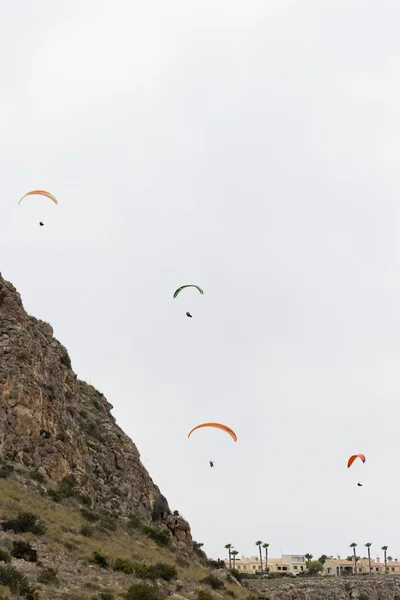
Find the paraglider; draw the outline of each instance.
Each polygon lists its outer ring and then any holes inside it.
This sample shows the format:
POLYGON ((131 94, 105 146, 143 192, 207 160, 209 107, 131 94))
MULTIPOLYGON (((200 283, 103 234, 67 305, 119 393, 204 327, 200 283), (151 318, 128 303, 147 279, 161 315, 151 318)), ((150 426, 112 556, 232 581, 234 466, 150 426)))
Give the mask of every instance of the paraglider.
POLYGON ((199 286, 192 284, 188 284, 180 287, 174 292, 173 297, 174 298, 176 298, 180 292, 184 289, 189 287, 193 287, 197 289, 203 296, 204 292, 199 286))
POLYGON ((39 222, 39 225, 42 226, 45 224, 43 222, 39 222))
POLYGON ((214 461, 209 461, 210 467, 214 467, 214 461))
POLYGON ((355 454, 350 457, 348 461, 347 466, 349 468, 357 458, 360 458, 360 461, 361 459, 364 464, 366 460, 365 455, 361 454, 355 454))
POLYGON ((363 484, 359 483, 357 483, 357 486, 362 487, 363 484))
POLYGON ((41 195, 51 199, 57 206, 58 202, 55 196, 49 192, 44 190, 33 190, 23 195, 25 196, 22 196, 18 203, 18 205, 21 203, 24 198, 30 195, 41 195))
POLYGON ((209 427, 219 428, 229 434, 236 443, 237 439, 237 436, 235 432, 229 427, 223 424, 212 422, 206 422, 208 423, 199 424, 199 425, 195 427, 189 432, 188 437, 189 438, 194 431, 200 428, 209 427))
POLYGON ((192 315, 188 312, 186 312, 186 316, 192 318, 192 315))

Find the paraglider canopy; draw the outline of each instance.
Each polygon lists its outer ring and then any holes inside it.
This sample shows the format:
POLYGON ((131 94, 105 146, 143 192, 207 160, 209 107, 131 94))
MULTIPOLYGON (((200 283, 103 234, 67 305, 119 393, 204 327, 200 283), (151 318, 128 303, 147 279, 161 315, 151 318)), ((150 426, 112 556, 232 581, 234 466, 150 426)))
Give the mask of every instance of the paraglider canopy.
POLYGON ((358 457, 359 458, 361 459, 364 464, 366 460, 365 455, 361 454, 355 454, 350 457, 347 464, 348 469, 358 457))
POLYGON ((206 422, 208 423, 199 424, 199 425, 195 427, 189 432, 188 437, 189 438, 194 431, 200 428, 209 427, 219 428, 220 429, 228 433, 236 443, 237 439, 237 436, 235 432, 229 427, 226 425, 218 423, 212 422, 206 422))
POLYGON ((188 284, 180 287, 174 292, 173 297, 174 298, 176 298, 180 292, 184 289, 189 287, 193 287, 197 289, 203 296, 204 292, 199 286, 192 284, 188 284))
POLYGON ((49 192, 44 190, 33 190, 29 192, 22 196, 18 203, 18 205, 21 203, 24 198, 30 195, 41 195, 46 197, 50 199, 56 204, 58 204, 58 202, 55 196, 49 192))

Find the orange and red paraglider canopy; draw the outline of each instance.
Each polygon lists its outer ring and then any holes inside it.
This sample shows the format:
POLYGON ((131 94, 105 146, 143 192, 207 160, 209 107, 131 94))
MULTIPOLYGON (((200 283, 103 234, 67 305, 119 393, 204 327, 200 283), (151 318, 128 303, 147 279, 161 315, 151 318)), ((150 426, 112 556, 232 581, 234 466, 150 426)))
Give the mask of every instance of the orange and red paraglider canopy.
POLYGON ((350 457, 347 464, 348 469, 353 463, 356 459, 356 458, 360 458, 364 464, 366 460, 365 455, 361 454, 355 454, 350 457))
POLYGON ((237 436, 235 432, 229 427, 223 424, 212 422, 206 422, 208 423, 199 424, 199 425, 195 427, 189 432, 188 437, 189 438, 193 431, 200 428, 207 427, 211 427, 218 428, 225 431, 226 432, 232 437, 235 442, 237 441, 237 436))
POLYGON ((25 197, 32 195, 41 195, 46 197, 53 201, 55 204, 59 204, 55 196, 49 192, 44 190, 32 190, 24 195, 19 201, 18 204, 19 205, 25 197))

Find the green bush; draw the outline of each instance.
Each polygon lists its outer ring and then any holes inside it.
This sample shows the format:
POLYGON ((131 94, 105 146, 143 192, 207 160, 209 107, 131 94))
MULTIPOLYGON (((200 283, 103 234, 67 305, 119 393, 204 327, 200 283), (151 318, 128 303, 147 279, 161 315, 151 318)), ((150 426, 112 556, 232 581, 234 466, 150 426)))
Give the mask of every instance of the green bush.
POLYGON ((94 533, 94 528, 88 525, 83 525, 80 530, 80 534, 86 537, 92 537, 94 533))
POLYGON ((160 597, 158 590, 153 586, 148 585, 144 583, 139 583, 131 586, 125 595, 125 600, 158 600, 160 597))
POLYGON ((59 484, 57 490, 48 489, 48 495, 56 502, 60 502, 65 499, 70 498, 75 498, 79 501, 86 505, 90 506, 91 502, 91 498, 81 492, 75 488, 76 484, 76 480, 73 474, 70 474, 63 479, 59 484))
POLYGON ((26 577, 21 573, 11 566, 7 565, 8 566, 0 566, 0 584, 9 587, 13 594, 17 593, 19 587, 19 592, 21 596, 24 596, 26 600, 38 600, 38 595, 36 591, 31 587, 26 577))
POLYGON ((171 542, 171 538, 169 532, 163 531, 158 530, 146 525, 142 527, 141 531, 150 538, 155 541, 157 545, 162 546, 168 546, 171 542))
POLYGON ((176 563, 179 564, 177 565, 183 568, 188 568, 190 565, 189 561, 184 558, 180 556, 179 555, 176 559, 176 563))
POLYGON ((9 563, 11 562, 11 557, 9 553, 7 551, 0 549, 0 562, 9 563))
POLYGON ((131 515, 127 523, 127 528, 131 530, 138 530, 142 528, 142 523, 140 519, 135 515, 131 515))
POLYGON ((233 598, 237 597, 236 596, 236 595, 232 590, 226 589, 225 592, 225 594, 233 598))
POLYGON ((68 440, 69 439, 67 434, 64 432, 60 432, 56 437, 56 439, 64 443, 66 443, 68 440))
POLYGON ((157 563, 153 565, 147 565, 143 563, 139 564, 133 565, 133 568, 137 577, 144 579, 152 579, 150 580, 162 579, 166 581, 170 581, 178 578, 178 572, 176 568, 172 565, 165 563, 157 563))
POLYGON ((208 590, 201 589, 197 590, 197 599, 200 600, 213 600, 213 597, 210 591, 208 590))
POLYGON ((117 558, 115 562, 114 570, 123 572, 126 574, 132 574, 134 570, 134 568, 132 564, 128 561, 123 559, 117 558))
POLYGON ((58 583, 57 576, 57 569, 53 568, 46 568, 41 571, 37 578, 37 581, 46 585, 58 583))
POLYGON ((108 568, 108 561, 106 557, 102 554, 96 551, 93 554, 92 561, 90 561, 99 566, 104 569, 108 568))
POLYGON ((20 513, 16 519, 12 519, 8 521, 1 523, 4 531, 11 530, 16 533, 20 533, 31 532, 37 535, 43 535, 46 530, 46 526, 44 522, 36 515, 27 511, 26 513, 20 513))
POLYGON ((367 594, 363 593, 362 592, 359 596, 359 600, 369 600, 369 596, 367 594))
POLYGON ((31 478, 32 479, 40 483, 44 483, 45 481, 45 477, 39 471, 35 470, 32 471, 31 470, 29 474, 31 478))
POLYGON ((208 575, 199 582, 208 585, 213 589, 215 590, 222 589, 225 587, 223 581, 217 577, 211 574, 208 575))
POLYGON ((81 508, 80 510, 83 517, 88 521, 93 523, 99 521, 101 517, 98 515, 92 510, 85 508, 81 508))
POLYGON ((151 579, 162 579, 166 581, 170 581, 178 578, 178 572, 176 568, 172 565, 165 563, 157 563, 149 567, 149 573, 151 579))
POLYGON ((11 552, 11 556, 18 559, 22 559, 29 562, 37 562, 37 551, 28 543, 22 540, 13 541, 13 546, 11 552))
POLYGON ((99 595, 99 600, 114 600, 114 596, 111 594, 107 592, 101 592, 99 595))
POLYGON ((2 479, 6 479, 13 473, 14 469, 13 465, 12 465, 8 463, 4 463, 0 465, 0 478, 2 479))
POLYGON ((106 517, 102 517, 100 521, 99 526, 102 530, 111 531, 116 531, 118 527, 118 523, 116 518, 112 516, 104 516, 106 517))

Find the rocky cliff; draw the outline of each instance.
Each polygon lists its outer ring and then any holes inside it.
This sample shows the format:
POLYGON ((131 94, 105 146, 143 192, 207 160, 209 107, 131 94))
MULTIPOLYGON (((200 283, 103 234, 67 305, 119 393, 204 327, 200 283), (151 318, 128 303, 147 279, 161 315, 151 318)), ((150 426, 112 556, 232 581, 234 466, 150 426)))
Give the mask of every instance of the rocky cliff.
POLYGON ((400 600, 400 577, 387 575, 389 576, 360 576, 348 578, 342 577, 320 577, 271 580, 251 580, 248 585, 249 589, 253 590, 268 597, 269 600, 400 600))
POLYGON ((119 428, 110 412, 113 407, 95 388, 78 379, 71 366, 71 361, 66 348, 55 339, 51 325, 26 314, 20 296, 12 284, 4 280, 0 273, 0 461, 8 461, 17 468, 38 472, 44 479, 44 486, 56 489, 62 480, 71 483, 71 475, 82 498, 88 498, 93 506, 112 511, 123 518, 134 515, 144 523, 157 523, 161 528, 168 529, 174 541, 183 548, 193 546, 189 524, 180 517, 172 515, 167 502, 141 462, 139 452, 129 437, 119 428))

